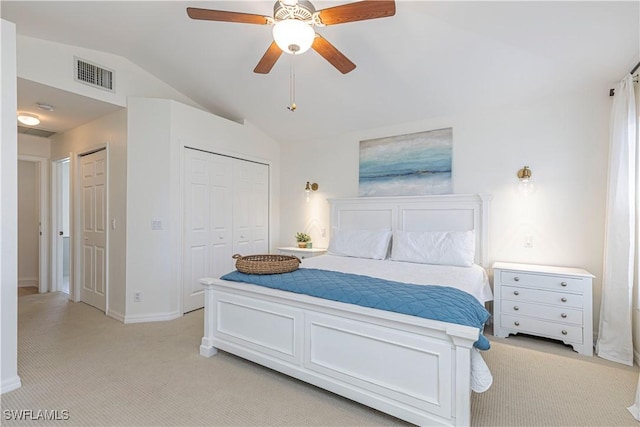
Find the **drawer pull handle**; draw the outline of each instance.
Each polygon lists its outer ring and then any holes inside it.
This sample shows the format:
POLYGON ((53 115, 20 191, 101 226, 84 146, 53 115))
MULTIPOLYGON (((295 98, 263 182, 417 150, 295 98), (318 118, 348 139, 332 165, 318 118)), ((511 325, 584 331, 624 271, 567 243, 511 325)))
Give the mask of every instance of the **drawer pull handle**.
POLYGON ((513 310, 514 309, 516 311, 520 310, 519 309, 519 307, 518 306, 514 306, 513 310))
POLYGON ((514 276, 514 281, 518 282, 520 279, 517 275, 515 278, 514 276))
POLYGON ((563 330, 560 332, 564 335, 567 335, 569 333, 565 330, 563 330))
POLYGON ((561 282, 561 286, 564 287, 568 286, 567 285, 567 282, 561 282))
POLYGON ((566 313, 562 313, 561 316, 563 318, 567 318, 567 314, 566 313))
POLYGON ((519 295, 519 290, 518 292, 517 290, 512 293, 515 295, 519 295))
POLYGON ((567 302, 567 298, 566 297, 562 297, 564 298, 561 298, 562 303, 563 302, 567 302))
POLYGON ((515 321, 514 324, 515 326, 519 326, 520 325, 519 321, 515 321))

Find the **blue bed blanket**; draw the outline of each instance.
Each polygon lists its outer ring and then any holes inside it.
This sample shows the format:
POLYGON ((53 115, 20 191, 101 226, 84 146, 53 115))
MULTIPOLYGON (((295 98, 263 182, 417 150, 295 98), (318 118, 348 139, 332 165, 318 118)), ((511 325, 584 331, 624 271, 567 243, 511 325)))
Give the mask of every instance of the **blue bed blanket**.
POLYGON ((482 333, 484 326, 491 314, 470 294, 452 287, 429 285, 416 285, 359 275, 311 268, 300 268, 290 273, 267 275, 254 275, 234 271, 220 278, 224 280, 249 283, 276 289, 347 303, 435 320, 475 327, 479 329, 479 337, 474 346, 482 351, 491 348, 488 340, 482 333))

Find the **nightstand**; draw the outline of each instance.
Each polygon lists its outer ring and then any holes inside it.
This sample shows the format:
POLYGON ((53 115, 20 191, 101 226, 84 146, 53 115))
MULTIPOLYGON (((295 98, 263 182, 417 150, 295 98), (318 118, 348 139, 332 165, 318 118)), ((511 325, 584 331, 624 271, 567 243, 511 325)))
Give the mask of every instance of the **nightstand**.
POLYGON ((308 258, 325 254, 327 251, 327 249, 314 248, 306 249, 308 248, 290 247, 279 247, 278 250, 280 255, 285 255, 296 256, 301 259, 308 258))
POLYGON ((493 266, 494 294, 494 336, 506 338, 510 334, 524 333, 559 340, 573 347, 575 351, 588 356, 593 356, 592 283, 593 275, 585 270, 576 268, 496 262, 493 266))

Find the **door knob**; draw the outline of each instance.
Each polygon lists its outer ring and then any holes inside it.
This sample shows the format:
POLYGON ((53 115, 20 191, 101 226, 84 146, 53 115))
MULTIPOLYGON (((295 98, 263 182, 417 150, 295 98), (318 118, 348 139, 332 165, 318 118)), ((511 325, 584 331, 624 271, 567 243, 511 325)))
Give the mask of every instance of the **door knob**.
POLYGON ((63 236, 64 232, 63 234, 63 231, 59 231, 59 235, 62 236, 63 236))

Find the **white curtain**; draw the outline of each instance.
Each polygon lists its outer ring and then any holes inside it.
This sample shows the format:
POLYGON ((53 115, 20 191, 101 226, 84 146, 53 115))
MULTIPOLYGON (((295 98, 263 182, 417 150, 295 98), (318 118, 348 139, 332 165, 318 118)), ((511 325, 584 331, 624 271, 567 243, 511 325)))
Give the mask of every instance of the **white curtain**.
POLYGON ((596 355, 617 362, 633 366, 632 318, 632 299, 634 274, 636 206, 636 170, 637 120, 633 80, 632 75, 627 75, 615 89, 611 119, 608 187, 606 212, 604 264, 602 286, 602 297, 598 340, 596 347, 596 355))

